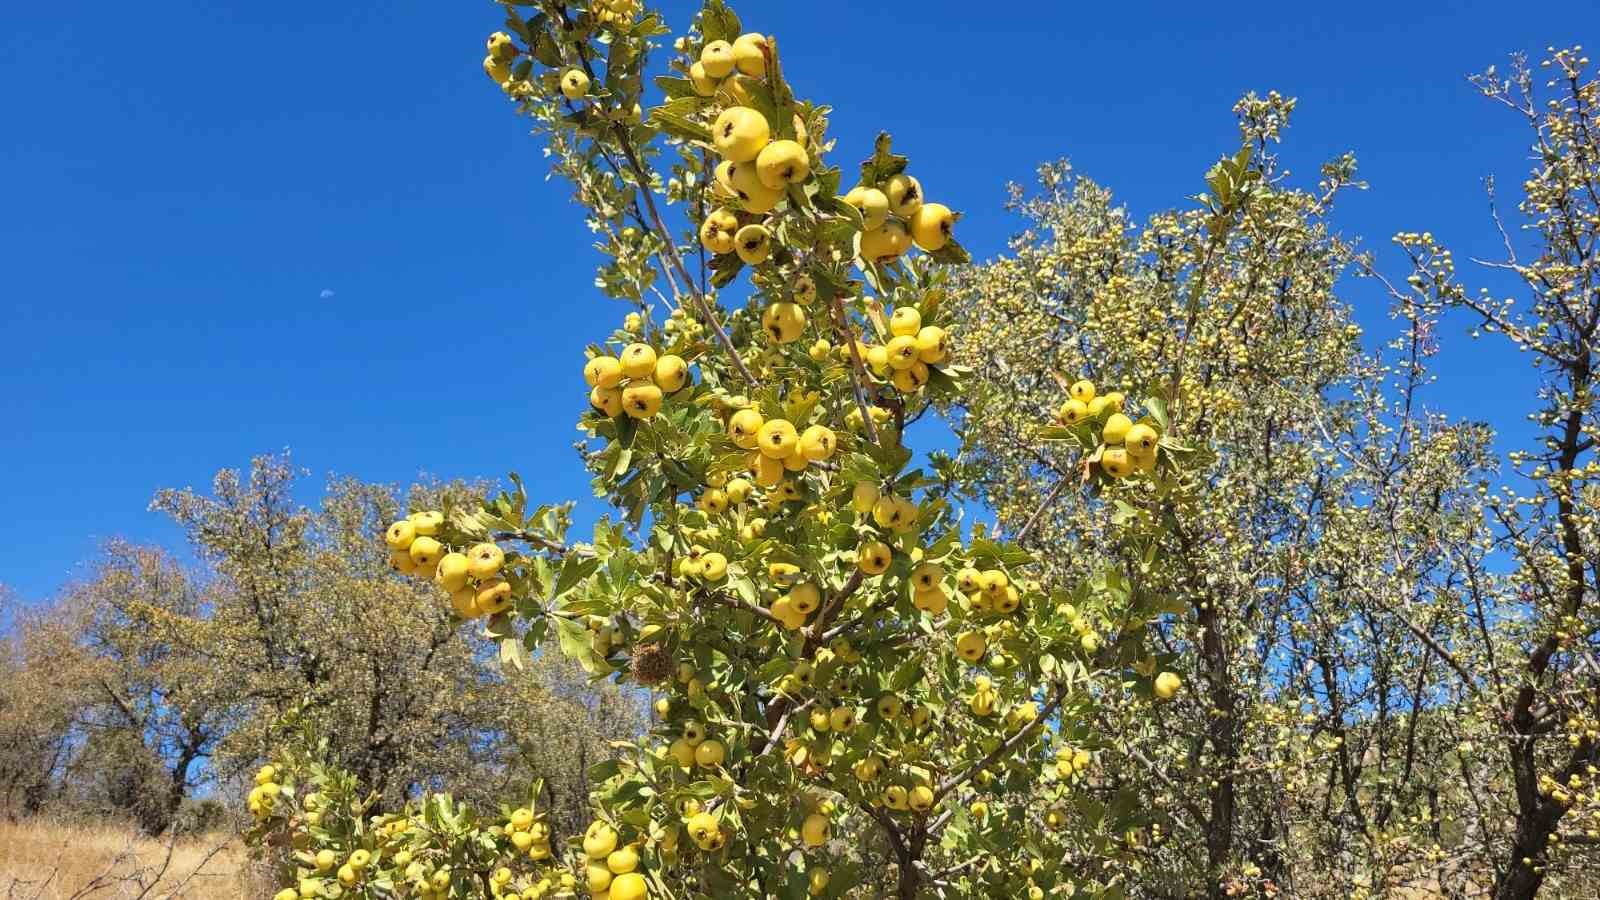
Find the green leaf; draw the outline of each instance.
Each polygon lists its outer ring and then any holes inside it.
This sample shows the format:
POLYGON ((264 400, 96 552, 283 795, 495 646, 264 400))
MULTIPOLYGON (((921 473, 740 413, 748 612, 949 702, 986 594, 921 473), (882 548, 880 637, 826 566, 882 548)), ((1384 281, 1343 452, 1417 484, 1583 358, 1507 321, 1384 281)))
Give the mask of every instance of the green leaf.
POLYGON ((742 33, 742 25, 737 15, 721 0, 707 0, 701 15, 700 30, 707 43, 719 40, 725 40, 731 42, 742 33))
POLYGON ((564 560, 553 592, 549 599, 558 600, 566 594, 580 582, 593 574, 600 564, 599 558, 593 556, 581 558, 569 554, 564 560))
POLYGON ((699 95, 694 91, 693 82, 686 78, 667 76, 659 76, 653 81, 669 99, 695 98, 699 95))

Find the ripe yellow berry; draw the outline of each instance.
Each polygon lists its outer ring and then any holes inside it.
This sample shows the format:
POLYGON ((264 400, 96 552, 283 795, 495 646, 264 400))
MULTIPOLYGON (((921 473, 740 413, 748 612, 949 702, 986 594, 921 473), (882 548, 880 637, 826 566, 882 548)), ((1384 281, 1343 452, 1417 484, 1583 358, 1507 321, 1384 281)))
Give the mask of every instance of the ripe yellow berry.
POLYGON ((705 553, 701 558, 701 576, 705 581, 714 583, 720 581, 725 577, 728 566, 728 560, 723 554, 715 552, 705 553))
POLYGON ((891 382, 900 391, 907 394, 914 393, 927 383, 929 376, 929 370, 926 364, 919 360, 912 363, 909 368, 894 370, 891 374, 891 382))
POLYGON ((1117 479, 1125 478, 1134 471, 1132 462, 1126 450, 1121 447, 1109 447, 1103 451, 1100 461, 1101 467, 1108 476, 1117 479))
POLYGON ((623 351, 620 362, 620 369, 623 376, 630 379, 641 379, 648 378, 653 375, 657 359, 657 353, 649 345, 642 343, 632 343, 623 351))
POLYGON ((1109 445, 1121 445, 1134 424, 1126 415, 1119 412, 1110 415, 1107 419, 1102 431, 1102 440, 1109 445))
POLYGON ((485 542, 476 545, 469 550, 469 574, 475 578, 487 578, 496 575, 500 570, 504 562, 504 552, 494 543, 485 542))
MULTIPOLYGON (((770 127, 765 117, 757 110, 742 105, 727 108, 716 120, 712 131, 713 143, 724 159, 736 163, 748 162, 756 159, 770 141, 770 127)), ((708 64, 707 72, 714 72, 708 64)))
POLYGON ((911 238, 907 226, 898 220, 888 220, 876 228, 862 233, 860 240, 860 253, 865 260, 882 264, 892 263, 907 251, 911 245, 911 238))
POLYGON ((644 877, 638 873, 631 871, 617 876, 611 881, 608 894, 609 900, 648 900, 648 884, 644 877))
POLYGON ((729 420, 728 432, 731 440, 739 447, 743 449, 756 449, 759 431, 763 425, 763 419, 760 413, 754 409, 743 409, 735 413, 729 420))
POLYGON ((784 344, 798 340, 803 334, 807 319, 804 309, 798 304, 785 301, 772 304, 763 312, 762 321, 763 330, 775 343, 784 344))
POLYGON ((1171 700, 1182 687, 1182 680, 1177 674, 1169 671, 1164 671, 1157 676, 1153 685, 1154 694, 1161 700, 1171 700))
POLYGON ((891 316, 889 326, 892 336, 915 336, 921 328, 922 317, 916 308, 911 306, 901 306, 896 308, 891 316))
POLYGON ((1150 425, 1143 423, 1139 423, 1132 426, 1127 432, 1124 439, 1124 444, 1131 455, 1145 457, 1154 457, 1160 440, 1159 433, 1150 425))
POLYGON ((902 335, 893 338, 885 345, 886 357, 889 367, 894 370, 903 370, 911 368, 919 359, 919 353, 915 337, 908 335, 902 335))
POLYGON ((583 97, 588 93, 590 86, 590 79, 586 73, 578 69, 570 69, 561 77, 560 84, 561 93, 569 100, 577 100, 583 97))
POLYGON ((836 438, 833 430, 821 425, 811 425, 801 435, 799 441, 799 450, 808 461, 825 461, 833 455, 836 445, 836 438))
POLYGON ((709 97, 714 96, 719 85, 720 79, 714 78, 707 73, 703 62, 697 60, 690 66, 689 77, 696 94, 702 97, 709 97))
POLYGON ((987 648, 987 641, 982 631, 968 631, 960 635, 957 640, 956 649, 959 656, 970 664, 981 660, 987 648))
POLYGON ((502 578, 498 576, 480 581, 474 600, 477 615, 495 615, 508 609, 512 602, 512 586, 502 578))
POLYGON ((814 362, 823 363, 827 360, 832 348, 831 344, 825 339, 819 339, 808 349, 808 355, 814 362))
POLYGON ((592 859, 605 859, 618 845, 618 834, 608 823, 601 821, 595 821, 587 828, 583 841, 583 847, 587 855, 592 859))
POLYGON ((1062 422, 1070 426, 1085 421, 1089 416, 1087 404, 1083 401, 1076 399, 1069 399, 1063 404, 1058 412, 1058 416, 1062 422))
POLYGON ((420 569, 431 569, 436 566, 444 551, 440 542, 431 537, 421 536, 414 539, 408 548, 408 552, 414 564, 420 569))
POLYGON ((780 460, 792 454, 798 442, 799 437, 793 425, 786 420, 776 419, 761 424, 758 434, 757 445, 761 453, 769 458, 780 460))
POLYGON ((644 382, 636 382, 628 386, 622 393, 623 408, 627 415, 636 419, 647 419, 655 415, 660 409, 664 400, 662 389, 654 383, 644 382))
POLYGON ((918 359, 925 364, 932 365, 944 362, 948 355, 948 335, 942 328, 935 326, 925 326, 918 331, 916 337, 916 344, 918 351, 918 359))
POLYGON ((470 574, 470 561, 464 553, 452 552, 446 554, 439 559, 434 579, 446 593, 451 593, 465 586, 470 574))
POLYGON ((623 412, 623 390, 619 387, 602 388, 597 386, 592 389, 590 395, 590 404, 608 417, 615 417, 623 412))
POLYGON ((858 210, 863 218, 864 233, 876 230, 884 224, 888 217, 890 204, 887 195, 875 188, 865 187, 855 187, 844 198, 845 202, 858 210))
POLYGON ((829 837, 830 823, 828 817, 812 812, 803 822, 801 830, 802 840, 808 848, 817 848, 826 843, 829 837))
POLYGON ((791 184, 802 184, 810 175, 810 161, 805 148, 796 141, 784 139, 771 142, 761 150, 755 162, 755 169, 761 183, 770 190, 781 191, 791 184))
POLYGON ((685 360, 676 355, 668 354, 658 358, 654 367, 653 378, 657 386, 665 393, 672 393, 682 388, 688 380, 688 366, 685 360))
POLYGON ((712 739, 707 739, 698 744, 695 749, 695 764, 701 768, 715 768, 721 765, 725 760, 726 752, 724 745, 719 741, 712 739))
POLYGON ((407 520, 401 520, 390 525, 385 534, 385 541, 392 550, 408 550, 416 536, 415 524, 407 520))
POLYGON ((732 44, 732 53, 737 69, 746 76, 759 78, 766 74, 766 52, 768 45, 767 39, 759 33, 746 33, 738 37, 732 44))
POLYGON ((735 214, 725 209, 718 209, 709 214, 702 224, 700 231, 700 239, 703 246, 712 253, 719 254, 733 252, 736 246, 736 237, 739 226, 739 222, 735 214))
POLYGON ((865 515, 871 513, 880 496, 877 485, 870 482, 858 482, 852 490, 852 507, 858 515, 865 515))
POLYGON ((891 177, 885 186, 884 191, 889 201, 890 210, 896 215, 905 218, 911 218, 919 211, 923 204, 922 188, 917 179, 903 173, 891 177))
POLYGON ((510 80, 512 72, 509 62, 492 56, 486 56, 482 63, 484 72, 497 83, 504 85, 510 80))
POLYGON ((1082 402, 1086 405, 1096 397, 1096 391, 1093 383, 1087 380, 1079 380, 1069 387, 1069 394, 1071 398, 1082 402))
POLYGON ((714 79, 721 79, 732 73, 736 64, 732 47, 727 41, 719 40, 708 43, 702 50, 699 62, 707 76, 714 79))
POLYGON ((888 546, 881 542, 874 541, 863 543, 858 549, 858 566, 862 572, 868 575, 880 575, 889 568, 892 558, 892 552, 888 546))
POLYGON ((921 206, 911 217, 910 224, 911 234, 917 246, 929 253, 937 252, 948 244, 952 236, 955 216, 949 208, 941 204, 931 203, 921 206))
POLYGON ((771 252, 771 233, 765 226, 757 224, 743 226, 737 233, 735 240, 735 251, 741 260, 750 265, 759 265, 767 260, 771 252))

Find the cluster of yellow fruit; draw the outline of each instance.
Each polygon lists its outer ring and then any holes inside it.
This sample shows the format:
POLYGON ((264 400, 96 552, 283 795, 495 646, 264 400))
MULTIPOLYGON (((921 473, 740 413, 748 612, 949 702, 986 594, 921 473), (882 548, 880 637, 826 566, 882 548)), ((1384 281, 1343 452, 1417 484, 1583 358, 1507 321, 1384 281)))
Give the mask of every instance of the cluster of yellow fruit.
POLYGON ((1093 761, 1092 754, 1086 749, 1063 744, 1057 748, 1055 755, 1056 760, 1054 765, 1055 773, 1060 779, 1074 779, 1082 777, 1093 761))
POLYGON ((495 32, 488 37, 487 44, 488 53, 483 62, 483 67, 486 74, 498 84, 505 86, 512 78, 512 64, 519 52, 510 35, 504 32, 495 32))
POLYGON ((518 852, 527 854, 528 858, 536 862, 550 859, 552 854, 550 843, 550 829, 548 824, 527 807, 521 807, 511 813, 504 827, 504 831, 518 852))
POLYGON ((1058 417, 1063 424, 1073 426, 1088 421, 1104 418, 1100 436, 1104 444, 1099 457, 1099 465, 1106 475, 1120 480, 1137 472, 1147 472, 1155 468, 1161 435, 1154 421, 1147 419, 1136 422, 1122 412, 1124 394, 1115 391, 1099 396, 1092 381, 1080 380, 1069 387, 1069 397, 1058 410, 1058 417))
POLYGON ((591 0, 589 11, 601 24, 625 25, 634 21, 643 9, 640 0, 591 0))
POLYGON ((802 432, 786 419, 766 419, 752 406, 733 411, 727 422, 727 434, 736 447, 749 451, 748 464, 755 477, 755 483, 762 487, 774 487, 783 482, 785 472, 802 472, 812 463, 825 461, 831 458, 837 448, 837 437, 831 429, 819 424, 809 426, 802 432))
POLYGON ((926 202, 920 182, 914 177, 899 172, 882 183, 859 185, 847 193, 843 200, 861 213, 864 228, 860 240, 860 256, 868 261, 885 264, 891 263, 910 250, 913 244, 929 253, 943 249, 952 238, 956 216, 946 205, 926 202))
POLYGON ((282 791, 282 787, 277 780, 277 768, 269 764, 259 770, 254 779, 254 784, 247 797, 247 809, 259 822, 270 817, 277 798, 282 791))
MULTIPOLYGON (((704 852, 715 852, 720 850, 726 845, 727 836, 718 817, 711 812, 702 810, 697 801, 689 800, 684 805, 685 824, 692 841, 704 852)), ((669 836, 676 831, 669 831, 669 836)))
POLYGON ((596 820, 587 828, 583 841, 583 848, 587 858, 586 874, 588 887, 594 896, 614 900, 643 900, 649 896, 648 884, 643 874, 637 871, 640 862, 637 847, 631 844, 619 846, 619 834, 609 823, 596 820))
POLYGON ((696 767, 711 770, 719 768, 726 759, 726 746, 719 740, 707 738, 704 725, 692 721, 684 724, 681 736, 672 743, 669 749, 671 755, 680 767, 687 770, 696 767))
POLYGON ((601 355, 590 358, 584 368, 584 379, 591 388, 590 404, 609 418, 624 414, 636 419, 649 419, 660 410, 665 396, 681 390, 689 381, 688 363, 682 358, 672 354, 659 355, 648 344, 636 342, 627 346, 619 357, 601 355))
MULTIPOLYGON (((949 359, 949 335, 942 327, 923 324, 921 314, 912 306, 903 306, 894 310, 889 320, 890 339, 882 345, 870 345, 858 342, 855 349, 873 374, 888 381, 903 393, 913 393, 927 384, 931 367, 949 359)), ((849 360, 850 347, 840 349, 841 358, 849 360)))
POLYGON ((421 578, 430 578, 450 596, 453 610, 464 620, 495 615, 506 611, 512 604, 512 585, 499 574, 505 559, 504 552, 493 542, 478 543, 463 553, 450 550, 435 537, 443 523, 443 515, 435 510, 410 514, 406 519, 394 522, 386 529, 385 540, 391 551, 390 560, 395 571, 421 578))
POLYGON ((883 807, 895 812, 908 812, 923 815, 931 810, 935 800, 935 796, 932 788, 925 777, 920 777, 908 786, 904 784, 892 784, 886 787, 878 799, 883 807))
POLYGON ((987 717, 993 714, 999 701, 999 695, 992 682, 987 676, 979 676, 975 679, 973 691, 968 700, 969 707, 976 716, 987 717))

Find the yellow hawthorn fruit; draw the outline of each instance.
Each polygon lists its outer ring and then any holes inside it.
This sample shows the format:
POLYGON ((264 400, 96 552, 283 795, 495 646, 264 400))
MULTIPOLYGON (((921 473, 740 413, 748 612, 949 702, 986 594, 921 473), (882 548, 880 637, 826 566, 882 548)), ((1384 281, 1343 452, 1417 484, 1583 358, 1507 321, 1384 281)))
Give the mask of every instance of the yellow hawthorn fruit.
POLYGON ((783 461, 758 452, 754 452, 752 467, 754 471, 756 484, 762 487, 772 488, 778 486, 783 480, 785 469, 783 461))
POLYGON ((799 583, 803 577, 800 567, 791 563, 773 562, 768 565, 767 572, 769 579, 775 583, 784 586, 792 586, 799 583))
POLYGON ((436 511, 423 511, 411 513, 406 520, 412 522, 417 536, 433 536, 437 534, 444 521, 443 513, 436 511))
POLYGON ((899 527, 904 511, 899 498, 891 494, 880 496, 874 505, 872 511, 873 522, 880 528, 895 529, 899 527))
POLYGON ((1160 438, 1159 433, 1150 425, 1142 422, 1132 426, 1128 431, 1124 439, 1124 445, 1132 456, 1153 457, 1156 453, 1160 438))
POLYGON ((964 594, 971 595, 981 590, 981 574, 977 569, 970 567, 963 567, 957 574, 956 578, 958 590, 964 594))
POLYGON ((791 294, 794 300, 802 305, 809 305, 815 301, 817 294, 816 282, 811 275, 802 273, 795 278, 791 286, 791 294))
POLYGON ((1133 426, 1131 419, 1120 412, 1111 414, 1107 419, 1102 430, 1102 440, 1109 445, 1119 445, 1123 443, 1128 433, 1133 426))
POLYGON ((623 390, 622 395, 623 408, 627 415, 636 419, 647 419, 655 415, 661 408, 663 401, 663 390, 652 382, 635 382, 623 390))
POLYGON ((712 78, 721 79, 732 73, 736 65, 732 46, 726 41, 718 40, 707 43, 702 50, 699 61, 707 75, 712 78))
POLYGON ((881 377, 887 376, 890 370, 887 349, 881 345, 876 345, 868 348, 864 358, 865 363, 873 372, 881 377))
POLYGON ((510 80, 512 72, 509 62, 492 56, 486 56, 482 63, 484 72, 497 83, 504 85, 510 80))
POLYGON ((688 377, 688 365, 680 356, 668 354, 658 358, 654 367, 653 378, 657 386, 665 393, 673 393, 679 390, 686 384, 688 377))
POLYGON ((830 343, 825 339, 819 339, 808 349, 808 355, 814 362, 823 363, 827 360, 832 348, 830 343))
POLYGON ((1115 479, 1122 479, 1132 474, 1134 470, 1132 462, 1126 450, 1121 447, 1108 447, 1102 453, 1100 460, 1101 468, 1107 475, 1115 479))
POLYGON ((337 871, 336 875, 339 882, 346 887, 353 885, 359 880, 359 873, 349 865, 347 864, 340 867, 337 871))
POLYGON ((405 575, 415 574, 416 566, 411 560, 407 550, 390 550, 389 561, 391 569, 405 575))
POLYGON ((1105 396, 1097 396, 1087 404, 1088 413, 1091 418, 1098 418, 1106 414, 1108 406, 1105 396))
POLYGON ((475 608, 479 615, 495 615, 509 608, 512 600, 512 585, 502 578, 497 576, 480 581, 474 598, 475 608))
POLYGON ((609 900, 648 900, 648 884, 645 878, 638 873, 630 871, 617 876, 611 882, 608 894, 609 900))
POLYGON ((934 802, 934 795, 932 789, 926 785, 917 785, 908 792, 907 804, 911 811, 921 814, 930 811, 934 802))
POLYGON ((947 245, 952 237, 955 220, 953 212, 942 204, 930 203, 921 206, 910 218, 910 231, 915 244, 925 251, 931 253, 939 251, 947 245))
POLYGON ((476 601, 477 589, 469 584, 450 594, 452 608, 456 615, 463 619, 472 619, 478 616, 476 601))
POLYGON ((987 647, 987 642, 983 632, 974 630, 965 632, 958 637, 956 644, 957 653, 964 660, 970 663, 975 663, 982 659, 987 647))
POLYGON ((726 574, 728 566, 728 560, 723 554, 715 552, 705 553, 701 558, 702 567, 701 576, 707 582, 720 582, 726 574))
POLYGON ((710 840, 713 835, 720 834, 720 824, 713 814, 706 812, 698 812, 687 818, 686 829, 693 840, 702 846, 710 840))
POLYGON ((859 515, 869 514, 873 509, 879 498, 878 486, 870 482, 859 482, 853 487, 851 502, 853 510, 859 515))
POLYGON ((534 813, 529 809, 525 807, 516 810, 511 814, 508 821, 512 827, 520 831, 524 831, 530 827, 534 822, 534 813))
POLYGON ((855 208, 862 214, 864 232, 876 230, 886 222, 889 212, 889 199, 883 192, 875 188, 865 187, 856 187, 846 194, 844 201, 855 208))
POLYGON ((330 849, 323 849, 316 854, 315 859, 315 868, 320 872, 325 872, 333 868, 337 861, 337 855, 330 849))
POLYGON ((697 504, 702 511, 712 515, 720 514, 728 508, 729 500, 725 492, 714 488, 703 492, 697 504))
POLYGON ((446 554, 439 559, 434 581, 447 593, 451 593, 465 586, 470 575, 470 561, 464 553, 452 552, 446 554))
POLYGON ((1069 398, 1059 409, 1058 416, 1062 422, 1070 426, 1086 420, 1089 416, 1087 405, 1084 401, 1069 398))
POLYGON ((795 303, 785 301, 775 303, 767 307, 762 316, 762 329, 775 343, 786 344, 799 339, 803 334, 807 319, 803 308, 795 303))
POLYGON ((1169 671, 1164 671, 1157 676, 1154 682, 1153 689, 1156 696, 1162 700, 1171 700, 1182 687, 1182 680, 1177 674, 1169 671))
POLYGON ((765 226, 757 224, 743 226, 736 234, 735 251, 741 260, 748 265, 759 265, 767 260, 771 252, 771 233, 765 226))
POLYGON ((889 324, 891 335, 898 337, 902 336, 914 337, 920 329, 922 319, 920 314, 916 308, 911 306, 899 306, 893 311, 889 324))
POLYGON ((977 800, 972 803, 969 807, 969 811, 973 818, 981 820, 987 817, 989 810, 988 805, 985 801, 977 800))
POLYGON ((880 575, 889 568, 892 558, 892 553, 888 545, 881 542, 873 541, 864 543, 858 548, 858 566, 862 572, 868 575, 880 575))
POLYGON ((618 845, 618 835, 614 828, 604 821, 595 821, 587 828, 583 841, 583 847, 587 855, 592 859, 605 859, 618 845))
POLYGON ((495 543, 485 542, 474 546, 468 551, 469 565, 469 574, 475 578, 487 578, 497 574, 500 570, 504 562, 504 553, 495 543))
POLYGON ((728 435, 735 445, 743 449, 756 449, 759 431, 763 425, 763 419, 759 411, 752 409, 743 409, 735 413, 729 420, 728 435))
POLYGON ((808 895, 814 897, 820 896, 825 893, 830 879, 830 872, 825 868, 814 868, 808 871, 808 895))
POLYGON ((891 375, 891 383, 900 391, 907 394, 914 393, 927 383, 929 376, 929 370, 926 364, 915 360, 909 368, 894 370, 891 375))
POLYGON ((430 569, 436 565, 444 552, 443 547, 437 539, 426 536, 420 536, 415 538, 408 548, 408 552, 414 564, 420 569, 430 569))
POLYGON ((884 806, 893 811, 903 811, 907 809, 908 801, 908 793, 905 787, 900 785, 890 785, 883 793, 882 797, 884 806))
POLYGON ((717 168, 720 186, 730 190, 748 212, 759 214, 770 212, 786 196, 782 189, 773 189, 762 182, 757 162, 733 163, 724 161, 717 168))
POLYGON ((294 888, 286 888, 274 894, 274 900, 299 900, 300 894, 298 890, 294 888))
POLYGON ((806 616, 795 608, 789 594, 774 601, 769 611, 777 618, 786 630, 796 630, 804 625, 806 616))
POLYGON ((701 768, 714 768, 720 766, 725 759, 726 753, 724 745, 719 741, 712 739, 707 739, 695 747, 695 763, 701 768))
POLYGON ((1003 571, 996 570, 982 572, 979 579, 979 586, 983 593, 993 600, 1003 597, 1006 589, 1009 585, 1009 579, 1003 571))
POLYGON ((586 868, 586 885, 591 892, 597 895, 602 894, 608 890, 613 877, 609 869, 601 863, 591 861, 586 868))
POLYGON ((948 597, 942 588, 938 587, 927 591, 916 590, 913 595, 913 607, 934 617, 942 615, 948 607, 948 597))
POLYGON ((828 715, 828 727, 832 732, 843 733, 850 731, 856 723, 856 713, 854 708, 840 706, 830 711, 828 715))
POLYGON ((918 331, 915 338, 919 361, 925 364, 932 365, 944 362, 948 356, 948 336, 944 329, 937 326, 925 326, 918 331))
POLYGON ((911 715, 912 727, 920 731, 930 723, 932 717, 932 713, 930 709, 920 705, 913 708, 911 715))
POLYGON ((879 718, 889 722, 898 718, 903 709, 903 701, 898 697, 892 694, 885 694, 877 699, 874 705, 879 718))
POLYGON ((783 191, 789 185, 803 183, 810 175, 810 164, 808 154, 801 144, 793 140, 781 139, 772 142, 762 149, 755 162, 756 171, 760 181, 768 190, 783 191))
POLYGON ((757 447, 764 456, 780 460, 792 454, 797 446, 799 437, 794 426, 785 419, 774 419, 761 424, 757 437, 757 447))
POLYGON ((875 780, 881 774, 882 764, 878 757, 869 756, 859 761, 853 768, 853 773, 858 781, 866 783, 875 780))
POLYGON ((759 77, 765 76, 767 39, 760 33, 747 33, 739 36, 732 44, 732 53, 736 68, 746 76, 759 77))
POLYGON ((1005 590, 1003 595, 994 598, 994 606, 996 611, 1002 614, 1009 614, 1016 611, 1020 605, 1020 594, 1015 586, 1008 586, 1005 590))
POLYGON ((721 80, 711 77, 706 71, 703 63, 697 60, 689 67, 689 76, 693 89, 698 96, 705 97, 714 96, 721 80))
POLYGON ((560 89, 563 95, 569 100, 577 100, 583 97, 588 93, 590 86, 590 79, 586 73, 574 67, 563 74, 560 80, 560 89))
POLYGON ((734 504, 744 503, 750 497, 753 487, 750 481, 742 477, 730 480, 724 489, 729 501, 734 504))
POLYGON ((796 586, 792 589, 789 596, 792 605, 800 614, 808 615, 819 607, 821 602, 821 590, 814 584, 807 582, 796 586))
POLYGON ((829 720, 830 710, 825 707, 817 707, 812 710, 809 715, 809 723, 811 728, 815 731, 821 733, 829 732, 829 720))
POLYGON ((623 380, 623 373, 621 364, 616 358, 609 356, 596 356, 588 361, 584 368, 584 376, 586 383, 593 387, 609 388, 617 386, 623 380))
POLYGON ((866 260, 883 264, 891 263, 904 254, 911 246, 911 239, 906 226, 898 220, 888 220, 876 228, 863 232, 860 238, 860 255, 866 260))
POLYGON ((943 581, 944 571, 941 565, 929 562, 921 564, 912 571, 911 580, 916 590, 921 591, 929 591, 939 587, 943 581))
POLYGON ((885 185, 884 192, 888 198, 890 210, 896 215, 908 219, 915 215, 922 206, 924 200, 921 186, 916 178, 903 174, 892 176, 885 185))
POLYGON ((1115 412, 1121 412, 1125 398, 1123 393, 1119 391, 1112 391, 1102 395, 1105 402, 1105 408, 1110 411, 1115 412))
POLYGON ((1080 638, 1080 648, 1087 654, 1093 654, 1097 652, 1100 646, 1100 636, 1096 633, 1091 631, 1083 634, 1080 638))
POLYGON ((634 343, 627 346, 620 357, 620 368, 623 376, 629 379, 643 379, 653 376, 657 360, 657 354, 648 344, 634 343))
POLYGON ((756 159, 770 141, 770 127, 764 115, 754 109, 744 106, 734 106, 723 111, 714 124, 712 131, 713 143, 724 159, 736 163, 748 162, 756 159))
POLYGON ((370 863, 371 859, 371 853, 364 849, 358 849, 352 853, 347 862, 354 869, 358 872, 365 870, 370 863))
POLYGON ((259 786, 276 781, 277 771, 276 767, 272 765, 265 765, 259 769, 254 778, 254 783, 259 786))
POLYGON ((619 387, 602 388, 597 386, 591 389, 590 398, 591 405, 607 417, 614 417, 623 413, 623 390, 619 387))
POLYGON ((408 550, 416 536, 415 524, 407 520, 400 520, 390 525, 385 533, 385 541, 392 550, 408 550))
POLYGON ((1086 405, 1096 397, 1096 389, 1092 382, 1085 380, 1079 380, 1069 387, 1069 395, 1072 399, 1080 401, 1086 405))
POLYGON ((669 751, 676 763, 682 768, 691 768, 695 761, 695 747, 683 738, 679 738, 671 744, 669 751))
POLYGON ((734 251, 739 223, 736 215, 727 209, 719 209, 710 213, 702 223, 700 231, 700 239, 703 246, 712 253, 723 254, 734 251))
POLYGON ((799 449, 806 459, 812 461, 825 461, 832 457, 836 447, 836 437, 832 430, 822 425, 811 425, 801 435, 799 441, 799 449))
POLYGON ((830 821, 827 816, 816 813, 812 813, 804 819, 801 829, 801 834, 804 844, 809 848, 819 848, 829 840, 830 821))

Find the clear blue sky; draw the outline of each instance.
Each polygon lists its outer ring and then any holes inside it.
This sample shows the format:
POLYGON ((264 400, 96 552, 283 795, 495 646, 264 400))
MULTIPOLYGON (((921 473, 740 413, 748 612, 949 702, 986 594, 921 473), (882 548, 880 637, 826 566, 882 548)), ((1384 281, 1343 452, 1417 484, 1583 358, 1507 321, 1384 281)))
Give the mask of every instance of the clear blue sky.
MULTIPOLYGON (((614 324, 622 309, 594 293, 588 239, 564 186, 547 183, 539 146, 480 69, 484 36, 501 22, 492 2, 399 0, 387 3, 166 0, 83 9, 36 3, 11 8, 0 41, 0 82, 7 94, 0 157, 0 506, 12 516, 0 580, 28 599, 48 597, 110 536, 179 544, 179 535, 145 506, 157 487, 207 484, 214 471, 287 446, 311 473, 306 501, 329 471, 400 483, 421 474, 480 477, 519 469, 537 497, 585 496, 588 484, 569 447, 581 398, 581 344, 614 324)), ((1302 101, 1285 156, 1310 181, 1320 160, 1354 149, 1373 190, 1349 198, 1339 219, 1395 261, 1387 236, 1398 229, 1432 229, 1465 256, 1494 252, 1480 185, 1485 173, 1520 182, 1525 137, 1505 113, 1475 96, 1462 77, 1517 50, 1595 38, 1593 0, 1549 0, 1511 10, 1496 2, 1295 4, 1273 2, 1064 4, 1056 0, 898 3, 749 1, 737 4, 748 27, 780 36, 787 70, 803 94, 834 105, 840 162, 857 162, 878 129, 890 129, 931 193, 966 213, 960 236, 980 258, 998 253, 1015 225, 1001 210, 1007 180, 1028 180, 1037 161, 1062 156, 1110 187, 1141 217, 1198 191, 1203 169, 1235 141, 1230 104, 1242 91, 1277 89, 1302 101)), ((1526 364, 1449 329, 1438 407, 1494 419, 1492 397, 1528 384, 1526 364)), ((1385 308, 1368 288, 1350 286, 1368 325, 1385 328, 1385 308)), ((672 0, 666 12, 681 24, 693 4, 672 0)))

